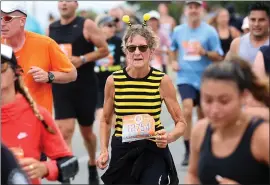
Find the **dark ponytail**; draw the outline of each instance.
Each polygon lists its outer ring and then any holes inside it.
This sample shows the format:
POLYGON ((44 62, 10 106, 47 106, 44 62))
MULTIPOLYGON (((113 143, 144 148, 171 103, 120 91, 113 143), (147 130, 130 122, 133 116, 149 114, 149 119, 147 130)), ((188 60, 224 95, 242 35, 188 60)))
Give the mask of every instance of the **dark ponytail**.
MULTIPOLYGON (((16 93, 19 93, 23 95, 23 96, 27 101, 31 107, 35 115, 40 121, 47 131, 52 134, 55 134, 55 132, 45 121, 43 117, 40 113, 35 102, 32 98, 26 86, 24 84, 21 75, 23 72, 22 68, 17 64, 17 61, 14 53, 13 52, 11 58, 8 58, 1 54, 1 63, 5 63, 5 62, 9 63, 10 66, 14 72, 17 79, 14 81, 15 89, 16 93)), ((2 49, 2 44, 1 47, 2 49)))
POLYGON ((38 109, 36 104, 30 95, 27 88, 24 86, 23 81, 21 76, 16 74, 17 78, 17 80, 15 82, 15 91, 18 92, 24 96, 24 97, 30 105, 36 117, 40 120, 42 124, 49 133, 54 134, 55 134, 55 132, 45 121, 43 117, 40 113, 38 109))
POLYGON ((206 79, 210 79, 229 80, 234 81, 237 85, 240 91, 241 92, 242 92, 247 89, 251 92, 255 99, 261 102, 268 107, 270 107, 269 80, 268 82, 264 82, 258 78, 257 77, 252 70, 252 69, 249 63, 237 56, 231 55, 224 61, 219 63, 215 63, 209 66, 205 71, 203 76, 203 80, 206 79))

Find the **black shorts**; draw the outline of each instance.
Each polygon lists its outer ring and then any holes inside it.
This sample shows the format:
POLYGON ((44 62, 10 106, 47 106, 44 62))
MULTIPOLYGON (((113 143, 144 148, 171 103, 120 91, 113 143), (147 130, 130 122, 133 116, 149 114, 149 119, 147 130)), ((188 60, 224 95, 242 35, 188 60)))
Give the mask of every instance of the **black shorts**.
POLYGON ((194 106, 200 106, 200 91, 195 88, 191 85, 187 84, 180 84, 182 85, 178 85, 178 90, 181 96, 182 101, 186 99, 192 99, 194 104, 194 106))
POLYGON ((104 89, 99 89, 98 92, 98 97, 97 104, 96 108, 98 109, 103 108, 104 102, 104 89))
MULTIPOLYGON (((88 84, 80 85, 73 84, 73 86, 69 86, 68 88, 65 87, 61 89, 59 89, 59 85, 62 85, 62 84, 57 84, 57 91, 54 83, 53 90, 53 94, 55 113, 55 119, 58 120, 73 118, 77 119, 79 124, 82 126, 91 126, 93 123, 95 119, 95 113, 97 101, 98 94, 97 89, 97 85, 88 84)), ((67 85, 68 84, 64 84, 63 85, 67 85)))
POLYGON ((103 72, 101 73, 97 73, 98 81, 99 82, 98 85, 98 95, 97 106, 96 108, 98 109, 103 108, 104 100, 104 92, 107 79, 112 73, 110 72, 103 72))

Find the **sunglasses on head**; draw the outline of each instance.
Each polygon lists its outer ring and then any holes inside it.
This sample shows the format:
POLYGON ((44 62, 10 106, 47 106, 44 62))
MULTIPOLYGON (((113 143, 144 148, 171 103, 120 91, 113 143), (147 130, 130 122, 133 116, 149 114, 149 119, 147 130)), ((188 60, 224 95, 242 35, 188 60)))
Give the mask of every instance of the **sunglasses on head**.
POLYGON ((139 51, 142 52, 146 52, 149 47, 147 46, 149 45, 139 45, 141 46, 129 45, 131 46, 127 46, 127 50, 132 53, 133 52, 135 52, 137 47, 138 47, 139 51))
POLYGON ((1 73, 2 73, 6 72, 9 66, 8 62, 3 62, 5 63, 1 63, 1 73))
POLYGON ((7 24, 7 22, 11 22, 11 21, 16 18, 20 18, 23 16, 16 16, 4 15, 6 16, 2 16, 1 19, 2 21, 3 19, 5 23, 6 22, 7 24))

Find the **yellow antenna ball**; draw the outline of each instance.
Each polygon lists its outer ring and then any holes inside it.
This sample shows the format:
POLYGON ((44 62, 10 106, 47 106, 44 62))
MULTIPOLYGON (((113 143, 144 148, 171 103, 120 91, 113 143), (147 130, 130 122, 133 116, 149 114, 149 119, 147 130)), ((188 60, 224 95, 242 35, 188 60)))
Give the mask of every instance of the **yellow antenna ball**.
POLYGON ((151 17, 149 13, 146 13, 146 15, 145 13, 143 17, 144 21, 148 21, 151 17))
POLYGON ((128 24, 130 21, 130 19, 128 15, 125 15, 122 17, 122 21, 128 24))

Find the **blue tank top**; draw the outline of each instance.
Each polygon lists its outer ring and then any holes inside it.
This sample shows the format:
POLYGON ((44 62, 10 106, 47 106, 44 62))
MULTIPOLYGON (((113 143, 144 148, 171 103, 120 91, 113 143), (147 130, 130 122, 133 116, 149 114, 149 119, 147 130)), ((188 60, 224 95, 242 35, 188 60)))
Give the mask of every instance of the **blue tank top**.
MULTIPOLYGON (((258 50, 259 52, 260 47, 256 47, 256 49, 252 44, 250 40, 250 33, 248 33, 244 35, 240 38, 239 52, 239 56, 252 64, 253 64, 256 57, 258 50)), ((264 44, 264 46, 267 45, 269 45, 269 40, 267 40, 264 44)))

